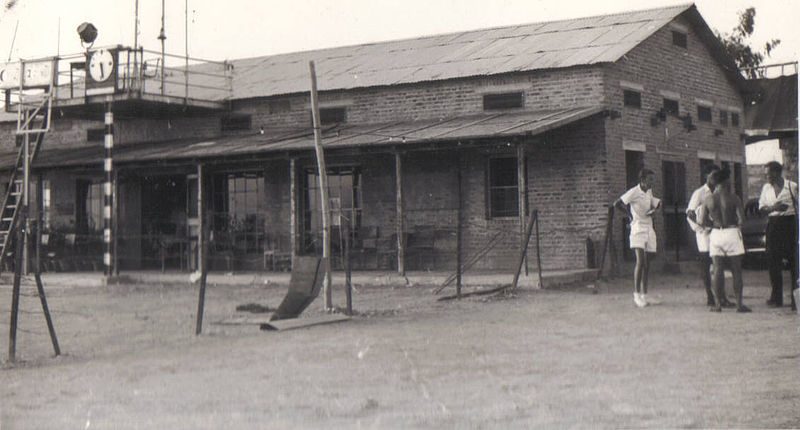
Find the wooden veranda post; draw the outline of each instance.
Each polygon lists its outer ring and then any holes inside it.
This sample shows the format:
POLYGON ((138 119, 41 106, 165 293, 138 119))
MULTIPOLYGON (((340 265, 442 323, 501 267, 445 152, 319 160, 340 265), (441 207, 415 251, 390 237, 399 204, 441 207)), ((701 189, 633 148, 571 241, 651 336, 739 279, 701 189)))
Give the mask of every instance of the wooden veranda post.
POLYGON ((291 264, 293 264, 294 258, 297 254, 298 238, 297 218, 298 214, 297 187, 296 159, 291 157, 289 167, 290 199, 290 223, 289 227, 290 231, 290 238, 291 264))
POLYGON ((319 106, 317 90, 317 83, 314 62, 310 60, 309 65, 311 80, 311 96, 314 142, 318 169, 322 217, 323 243, 323 253, 322 257, 325 271, 325 276, 323 284, 323 289, 325 301, 324 306, 326 311, 332 309, 331 284, 331 260, 330 256, 331 252, 330 237, 330 204, 328 196, 328 186, 326 165, 321 140, 319 106))
MULTIPOLYGON (((520 250, 524 249, 526 238, 524 237, 525 231, 526 203, 526 192, 527 182, 525 164, 525 146, 521 143, 517 143, 516 147, 517 157, 517 169, 518 191, 518 212, 519 222, 520 244, 520 250)), ((528 276, 528 271, 527 256, 524 256, 524 261, 525 275, 528 276)))
POLYGON ((405 276, 405 245, 403 239, 404 219, 403 196, 403 189, 402 184, 403 180, 402 171, 402 158, 400 152, 395 151, 396 194, 396 224, 395 222, 397 241, 396 245, 397 249, 397 271, 400 276, 405 276))
POLYGON ((463 154, 460 150, 457 159, 457 211, 456 234, 456 294, 458 299, 461 299, 462 287, 463 253, 462 235, 463 223, 462 219, 463 213, 463 178, 462 174, 463 154))
POLYGON ((205 226, 203 208, 203 164, 197 164, 197 212, 198 222, 197 255, 197 264, 198 272, 203 273, 205 264, 205 250, 203 245, 205 240, 205 226))

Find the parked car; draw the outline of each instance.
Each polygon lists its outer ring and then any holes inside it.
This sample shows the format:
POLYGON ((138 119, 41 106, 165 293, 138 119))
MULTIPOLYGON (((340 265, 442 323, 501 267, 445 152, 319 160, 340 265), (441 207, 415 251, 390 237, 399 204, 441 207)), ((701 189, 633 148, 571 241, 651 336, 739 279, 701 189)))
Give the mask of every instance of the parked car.
POLYGON ((744 207, 744 212, 745 218, 743 223, 742 232, 745 251, 744 263, 746 267, 751 268, 763 269, 766 268, 766 238, 767 216, 759 214, 758 199, 753 198, 747 201, 744 207))

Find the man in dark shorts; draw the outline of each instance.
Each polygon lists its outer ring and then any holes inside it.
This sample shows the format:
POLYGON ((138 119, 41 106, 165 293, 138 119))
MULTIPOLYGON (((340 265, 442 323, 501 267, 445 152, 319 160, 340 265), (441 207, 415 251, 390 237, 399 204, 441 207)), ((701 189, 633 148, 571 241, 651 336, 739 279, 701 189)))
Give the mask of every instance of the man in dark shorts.
POLYGON ((741 264, 744 251, 741 229, 744 218, 744 209, 740 198, 730 190, 730 172, 727 168, 712 173, 713 180, 716 185, 713 193, 706 198, 699 211, 698 221, 703 225, 712 227, 709 236, 709 252, 715 268, 713 275, 714 294, 716 299, 715 306, 711 307, 711 311, 720 312, 724 287, 724 271, 726 267, 732 271, 737 312, 750 312, 751 310, 742 303, 743 282, 741 264))
MULTIPOLYGON (((766 234, 766 244, 770 281, 772 289, 770 298, 766 304, 771 307, 779 307, 783 305, 783 284, 782 271, 784 267, 784 259, 788 263, 791 274, 792 290, 797 289, 798 267, 797 259, 798 255, 797 195, 799 186, 794 182, 782 177, 782 167, 780 163, 773 161, 765 165, 765 172, 768 182, 763 185, 759 200, 759 209, 762 214, 768 215, 768 222, 766 234)), ((791 307, 796 310, 796 304, 792 293, 791 307)))

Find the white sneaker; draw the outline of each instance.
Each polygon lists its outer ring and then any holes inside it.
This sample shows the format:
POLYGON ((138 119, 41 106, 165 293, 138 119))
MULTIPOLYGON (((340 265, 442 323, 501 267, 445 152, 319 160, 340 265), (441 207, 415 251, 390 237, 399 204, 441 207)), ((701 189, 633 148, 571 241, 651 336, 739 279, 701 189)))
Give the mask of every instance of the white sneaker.
POLYGON ((647 306, 647 304, 644 300, 641 294, 634 292, 634 302, 636 306, 641 308, 647 306))
POLYGON ((647 294, 642 294, 641 297, 642 301, 645 302, 646 305, 656 305, 661 303, 661 302, 655 299, 651 298, 648 297, 647 294))

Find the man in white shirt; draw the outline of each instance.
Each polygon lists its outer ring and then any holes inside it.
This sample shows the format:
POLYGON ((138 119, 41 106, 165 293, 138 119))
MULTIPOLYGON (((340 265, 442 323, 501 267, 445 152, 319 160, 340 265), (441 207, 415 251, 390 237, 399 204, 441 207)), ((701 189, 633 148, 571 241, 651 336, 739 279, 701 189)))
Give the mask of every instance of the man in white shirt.
MULTIPOLYGON (((687 221, 691 229, 695 232, 701 281, 705 288, 707 295, 707 306, 715 306, 715 301, 714 294, 711 287, 711 274, 709 269, 711 264, 711 258, 709 254, 709 239, 710 227, 702 226, 697 223, 697 210, 712 193, 716 184, 714 183, 712 173, 721 169, 717 166, 712 164, 703 171, 703 176, 706 180, 705 184, 695 190, 692 195, 686 209, 687 221)), ((721 295, 721 307, 734 307, 735 305, 728 300, 723 289, 721 295)))
MULTIPOLYGON (((763 186, 759 200, 759 209, 761 213, 768 215, 768 222, 766 234, 766 248, 771 286, 771 295, 766 305, 773 307, 779 307, 783 305, 783 280, 782 276, 783 260, 787 260, 792 278, 792 290, 796 289, 798 276, 797 247, 798 243, 797 208, 798 184, 782 177, 782 165, 775 161, 771 161, 765 167, 765 175, 768 182, 763 186)), ((793 309, 797 309, 793 294, 791 304, 793 309)))
POLYGON ((636 258, 636 264, 634 270, 634 302, 638 308, 648 306, 647 293, 648 276, 649 264, 648 253, 655 253, 657 249, 657 241, 652 216, 661 205, 661 200, 652 196, 652 188, 655 173, 648 169, 642 169, 639 176, 640 181, 638 185, 630 189, 614 202, 614 206, 629 214, 631 218, 630 248, 634 250, 636 258))

